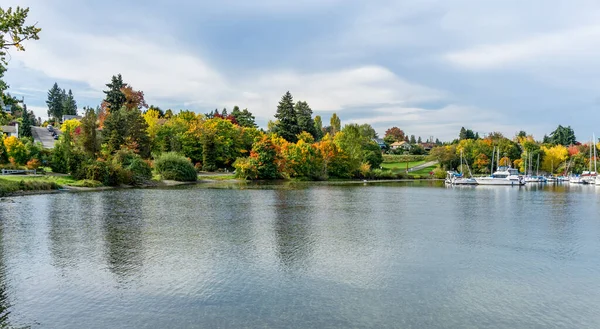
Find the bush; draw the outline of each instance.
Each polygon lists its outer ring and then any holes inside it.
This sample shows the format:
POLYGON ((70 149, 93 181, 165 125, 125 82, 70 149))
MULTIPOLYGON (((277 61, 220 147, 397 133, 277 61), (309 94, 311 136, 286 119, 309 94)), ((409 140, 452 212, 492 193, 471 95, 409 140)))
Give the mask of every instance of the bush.
POLYGON ((131 174, 120 167, 110 163, 102 161, 95 161, 91 162, 88 162, 81 165, 74 176, 79 180, 93 180, 101 182, 104 186, 117 186, 124 183, 129 183, 131 180, 131 174))
POLYGON ((130 163, 126 170, 130 172, 131 176, 130 183, 134 185, 141 185, 148 181, 152 179, 152 169, 149 164, 145 161, 138 157, 133 159, 130 163))
POLYGON ((440 168, 437 168, 433 170, 434 174, 434 177, 438 179, 445 179, 447 174, 444 170, 440 168))
POLYGON ((162 178, 167 180, 186 181, 197 181, 197 174, 195 169, 190 160, 181 155, 174 152, 168 152, 161 155, 155 160, 154 165, 156 172, 161 175, 162 178))

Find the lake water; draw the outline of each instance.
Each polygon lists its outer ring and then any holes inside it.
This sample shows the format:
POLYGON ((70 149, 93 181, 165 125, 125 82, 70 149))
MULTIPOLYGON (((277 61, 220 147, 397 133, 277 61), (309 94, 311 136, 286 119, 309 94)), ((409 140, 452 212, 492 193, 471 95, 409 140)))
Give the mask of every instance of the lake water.
POLYGON ((0 322, 8 326, 42 328, 466 328, 600 328, 600 187, 588 186, 504 187, 446 188, 435 183, 324 184, 243 185, 203 185, 166 189, 138 189, 16 197, 0 205, 0 322))

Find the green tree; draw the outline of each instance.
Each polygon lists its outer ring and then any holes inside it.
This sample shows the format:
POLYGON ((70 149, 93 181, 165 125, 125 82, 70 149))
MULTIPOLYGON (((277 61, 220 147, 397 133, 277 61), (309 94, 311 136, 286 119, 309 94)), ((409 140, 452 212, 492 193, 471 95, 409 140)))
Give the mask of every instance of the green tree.
POLYGON ((566 127, 559 125, 555 131, 550 134, 549 140, 552 144, 568 146, 576 143, 576 138, 573 130, 570 126, 566 127))
POLYGON ((85 153, 92 157, 96 155, 99 150, 99 143, 97 135, 97 129, 98 127, 96 111, 92 108, 84 108, 85 114, 81 121, 81 132, 80 139, 82 147, 85 153))
POLYGON ((239 126, 244 127, 253 128, 257 127, 254 116, 247 108, 243 110, 240 110, 238 106, 234 106, 234 107, 231 114, 235 119, 237 122, 239 126))
POLYGON ((22 8, 17 6, 14 10, 11 6, 7 9, 0 7, 0 93, 5 99, 4 91, 8 89, 8 86, 2 79, 7 69, 8 62, 6 58, 9 49, 13 48, 19 51, 24 51, 23 42, 27 40, 38 40, 41 29, 36 27, 35 25, 24 25, 29 12, 29 8, 22 8))
POLYGON ((289 142, 295 143, 297 140, 297 135, 301 132, 298 124, 297 115, 294 106, 293 98, 290 92, 288 91, 282 97, 277 107, 277 111, 275 115, 278 121, 278 123, 275 128, 275 132, 289 142))
POLYGON ((110 83, 106 84, 109 89, 104 91, 105 95, 104 104, 109 110, 109 112, 118 111, 122 108, 126 101, 126 97, 122 90, 126 85, 123 81, 121 74, 116 75, 118 76, 113 76, 110 83))
POLYGON ((113 153, 119 150, 123 145, 136 151, 144 158, 150 157, 150 140, 147 131, 147 124, 142 115, 141 111, 136 109, 127 109, 124 107, 117 111, 111 111, 108 115, 104 123, 103 132, 104 140, 107 145, 109 151, 113 153))
POLYGON ((303 101, 298 101, 295 106, 295 110, 297 117, 298 124, 300 132, 305 131, 309 133, 316 139, 318 137, 314 121, 312 117, 313 112, 309 105, 303 101))
MULTIPOLYGON (((77 115, 77 104, 74 98, 73 94, 71 90, 67 91, 69 92, 63 95, 63 103, 62 107, 63 111, 62 112, 63 115, 77 115)), ((63 92, 64 93, 64 89, 63 92)))
POLYGON ((419 135, 417 142, 418 144, 422 144, 422 140, 420 136, 419 135))
POLYGON ((410 144, 416 144, 417 142, 415 136, 416 135, 411 135, 410 138, 410 144))
POLYGON ((22 116, 21 118, 22 120, 21 125, 19 131, 20 137, 32 137, 32 130, 31 125, 32 127, 32 122, 31 113, 28 112, 25 106, 22 112, 22 116))
POLYGON ((55 82, 51 89, 48 91, 46 103, 48 107, 48 116, 51 118, 61 119, 64 112, 64 107, 63 90, 59 88, 58 84, 55 82))
POLYGON ((322 120, 321 116, 317 115, 314 119, 315 133, 316 131, 317 136, 315 136, 315 140, 318 141, 322 139, 324 134, 323 133, 323 129, 322 120))
POLYGON ((331 135, 333 136, 339 132, 340 130, 341 132, 341 121, 339 117, 338 117, 336 113, 333 113, 331 119, 330 117, 331 135))

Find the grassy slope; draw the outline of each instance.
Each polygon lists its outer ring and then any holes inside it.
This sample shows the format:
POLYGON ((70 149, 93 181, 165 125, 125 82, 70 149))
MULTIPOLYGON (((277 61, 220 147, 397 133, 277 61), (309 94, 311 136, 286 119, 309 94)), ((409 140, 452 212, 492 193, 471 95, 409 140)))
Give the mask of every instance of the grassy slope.
MULTIPOLYGON (((405 170, 407 166, 407 162, 393 162, 391 163, 382 163, 382 165, 381 165, 383 169, 392 170, 405 170)), ((426 163, 426 161, 416 161, 412 162, 408 162, 408 168, 410 168, 426 163)))

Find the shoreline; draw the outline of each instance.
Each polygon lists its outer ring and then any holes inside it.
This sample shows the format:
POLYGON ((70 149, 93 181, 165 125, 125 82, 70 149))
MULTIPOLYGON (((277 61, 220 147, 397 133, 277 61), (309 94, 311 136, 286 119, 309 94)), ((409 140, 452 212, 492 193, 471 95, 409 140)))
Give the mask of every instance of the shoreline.
POLYGON ((194 182, 183 182, 168 180, 158 181, 140 186, 133 186, 129 185, 115 186, 85 187, 72 186, 66 185, 54 190, 22 190, 8 193, 0 197, 0 202, 7 198, 15 197, 50 194, 85 192, 96 192, 121 189, 128 189, 165 188, 189 185, 220 183, 250 183, 257 182, 262 183, 275 182, 285 182, 305 184, 357 184, 380 183, 409 182, 433 182, 444 181, 444 179, 379 179, 375 180, 363 179, 332 180, 318 181, 288 180, 266 180, 250 181, 238 179, 217 180, 213 179, 200 179, 194 182))

